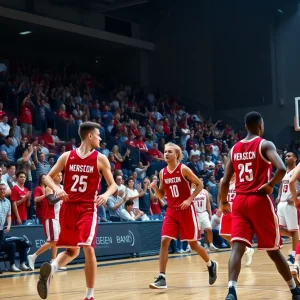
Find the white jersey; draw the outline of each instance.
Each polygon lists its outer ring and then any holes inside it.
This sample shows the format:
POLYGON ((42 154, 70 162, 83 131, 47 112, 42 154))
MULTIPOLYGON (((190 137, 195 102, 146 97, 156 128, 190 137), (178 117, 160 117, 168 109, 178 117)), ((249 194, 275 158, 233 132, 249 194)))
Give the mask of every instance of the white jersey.
MULTIPOLYGON (((196 211, 196 213, 202 213, 206 211, 207 211, 206 202, 207 204, 207 197, 206 190, 203 189, 195 198, 194 200, 194 204, 196 211)), ((192 194, 194 191, 195 190, 192 190, 192 194)))
MULTIPOLYGON (((54 204, 54 209, 55 219, 58 220, 59 220, 59 216, 61 205, 63 201, 62 200, 58 201, 58 202, 54 204)), ((63 185, 60 185, 61 189, 63 189, 63 185)), ((56 197, 56 193, 55 192, 54 197, 56 197)))
MULTIPOLYGON (((291 199, 291 194, 289 186, 290 177, 291 178, 294 172, 295 168, 286 173, 282 180, 282 188, 280 202, 286 202, 290 197, 291 199)), ((296 191, 298 192, 300 188, 300 183, 298 179, 295 184, 296 186, 296 191)))
POLYGON ((230 184, 229 189, 227 197, 227 201, 230 203, 232 203, 233 202, 236 195, 235 186, 235 182, 231 183, 230 184))

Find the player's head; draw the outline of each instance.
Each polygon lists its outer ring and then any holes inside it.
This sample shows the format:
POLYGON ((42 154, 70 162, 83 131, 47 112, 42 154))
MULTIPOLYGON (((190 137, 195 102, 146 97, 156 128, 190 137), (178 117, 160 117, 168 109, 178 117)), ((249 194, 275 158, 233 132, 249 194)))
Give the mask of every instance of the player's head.
POLYGON ((164 158, 166 162, 170 162, 175 160, 180 161, 181 161, 183 157, 181 148, 177 145, 173 143, 170 142, 170 143, 165 144, 164 153, 164 158))
POLYGON ((253 111, 254 112, 249 112, 245 117, 245 126, 248 132, 254 134, 254 135, 263 136, 264 130, 264 123, 261 115, 260 114, 260 113, 253 111))
POLYGON ((98 123, 92 122, 83 122, 79 127, 78 133, 82 141, 83 142, 88 143, 93 147, 91 148, 96 148, 100 147, 100 143, 101 139, 100 134, 100 126, 98 123))
POLYGON ((297 162, 298 157, 296 153, 292 151, 290 151, 286 153, 285 158, 286 165, 290 167, 295 166, 297 162))
POLYGON ((62 173, 63 172, 59 172, 53 179, 56 184, 60 184, 62 180, 62 176, 63 178, 62 173))

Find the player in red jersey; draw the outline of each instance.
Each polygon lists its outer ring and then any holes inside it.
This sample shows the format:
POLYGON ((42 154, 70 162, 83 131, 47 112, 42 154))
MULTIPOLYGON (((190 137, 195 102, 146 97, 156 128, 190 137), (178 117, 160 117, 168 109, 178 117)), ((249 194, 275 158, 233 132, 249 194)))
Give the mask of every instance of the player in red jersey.
POLYGON ((218 263, 210 260, 206 250, 198 245, 199 231, 195 210, 193 203, 194 198, 199 194, 203 187, 202 183, 187 166, 181 164, 182 154, 180 147, 172 143, 165 144, 164 158, 168 165, 167 167, 160 171, 160 185, 158 189, 157 185, 157 181, 153 181, 150 186, 155 192, 156 196, 163 200, 166 195, 168 207, 163 223, 162 230, 162 236, 159 261, 160 273, 155 282, 150 284, 149 287, 155 289, 166 289, 167 287, 165 275, 168 258, 168 251, 169 245, 172 239, 177 240, 179 233, 181 241, 188 241, 191 249, 198 253, 207 264, 209 275, 209 284, 213 284, 217 278, 218 263), (195 191, 191 193, 191 183, 195 184, 195 191))
POLYGON ((94 249, 98 223, 97 225, 98 206, 105 204, 109 196, 116 192, 117 186, 113 179, 109 162, 105 156, 94 149, 100 147, 100 137, 99 124, 91 122, 83 122, 79 128, 79 135, 81 139, 81 146, 77 149, 63 153, 46 177, 45 181, 46 185, 52 189, 57 197, 63 201, 60 211, 60 225, 61 229, 59 238, 56 246, 66 248, 66 251, 58 254, 57 258, 50 264, 45 262, 41 267, 40 272, 40 276, 37 287, 38 293, 42 299, 47 299, 50 282, 55 272, 61 267, 66 265, 78 256, 80 249, 82 245, 85 257, 86 296, 85 300, 92 300, 94 295, 94 289, 97 264, 94 249), (57 186, 52 178, 64 169, 64 189, 57 186), (101 195, 97 195, 97 193, 101 178, 102 173, 108 185, 107 191, 101 195))
MULTIPOLYGON (((232 218, 231 213, 226 213, 228 214, 222 214, 220 224, 220 228, 219 233, 221 237, 229 242, 231 242, 230 243, 232 247, 231 238, 232 218)), ((235 187, 236 177, 234 173, 229 184, 229 191, 227 196, 227 200, 230 204, 232 209, 233 202, 236 195, 235 187)), ((255 250, 249 247, 246 247, 245 254, 245 266, 250 266, 252 262, 252 258, 255 250)), ((221 193, 219 190, 218 197, 218 205, 220 208, 221 202, 221 193)), ((223 177, 220 181, 220 184, 222 184, 223 177)))
POLYGON ((274 185, 280 182, 285 174, 286 170, 282 160, 279 156, 273 143, 262 139, 264 128, 263 120, 260 114, 256 112, 250 112, 245 117, 245 125, 248 133, 246 138, 234 145, 229 154, 221 187, 221 192, 222 210, 224 214, 231 213, 231 208, 230 204, 227 200, 230 180, 233 174, 236 173, 236 195, 232 209, 232 226, 231 239, 233 246, 229 262, 229 290, 226 300, 237 300, 236 292, 237 282, 241 267, 241 260, 247 246, 251 247, 253 235, 256 234, 258 241, 258 248, 266 251, 275 264, 278 271, 287 283, 291 291, 293 300, 300 300, 300 291, 291 275, 288 264, 280 251, 281 243, 278 218, 275 212, 273 203, 269 195, 272 193, 274 185), (270 181, 271 164, 278 170, 270 181))
MULTIPOLYGON (((34 271, 34 266, 36 258, 40 255, 46 251, 51 248, 51 252, 52 260, 55 260, 57 253, 56 243, 57 243, 60 231, 59 220, 59 213, 61 205, 60 199, 56 199, 53 190, 47 187, 45 192, 47 197, 46 202, 46 209, 45 222, 42 224, 46 235, 46 240, 45 244, 40 247, 36 252, 31 255, 28 255, 27 259, 30 268, 34 271), (53 198, 55 201, 54 203, 53 198)), ((62 178, 62 174, 60 171, 53 179, 55 183, 58 187, 61 187, 60 182, 61 184, 62 178)))

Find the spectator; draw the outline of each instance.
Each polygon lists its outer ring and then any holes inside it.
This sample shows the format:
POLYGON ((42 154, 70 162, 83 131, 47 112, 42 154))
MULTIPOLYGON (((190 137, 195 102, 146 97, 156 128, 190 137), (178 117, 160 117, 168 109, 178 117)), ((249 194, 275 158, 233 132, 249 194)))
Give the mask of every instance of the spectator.
POLYGON ((138 209, 134 209, 134 202, 131 200, 127 200, 125 203, 125 207, 126 208, 122 209, 122 220, 127 221, 136 221, 141 219, 144 214, 143 212, 138 209))
POLYGON ((7 112, 3 111, 3 102, 0 102, 0 120, 2 120, 3 116, 7 114, 5 113, 7 112))
POLYGON ((11 128, 14 129, 15 133, 15 136, 18 141, 22 140, 21 139, 21 129, 19 125, 18 127, 18 118, 14 117, 12 120, 12 124, 11 128))
POLYGON ((217 144, 217 139, 213 139, 213 144, 211 146, 212 150, 212 154, 217 158, 219 157, 219 148, 217 144))
POLYGON ((48 148, 51 149, 55 149, 56 144, 55 143, 54 139, 52 135, 52 130, 51 128, 47 128, 46 132, 42 135, 42 139, 45 143, 48 148))
POLYGON ((149 161, 145 167, 142 162, 139 162, 138 166, 139 167, 135 168, 135 172, 137 173, 137 179, 138 177, 139 181, 141 181, 146 177, 146 173, 149 167, 150 167, 150 165, 149 161))
POLYGON ((192 155, 190 159, 190 162, 187 163, 187 165, 193 172, 197 177, 200 177, 201 173, 201 171, 198 164, 197 165, 198 156, 196 155, 192 155))
POLYGON ((59 109, 56 114, 58 118, 63 120, 68 121, 69 119, 68 115, 66 111, 66 108, 64 104, 61 104, 59 109))
POLYGON ((123 205, 127 199, 127 196, 125 192, 123 195, 124 196, 119 196, 119 190, 116 190, 116 191, 113 195, 108 198, 107 205, 110 217, 110 220, 113 222, 119 222, 121 221, 123 205))
POLYGON ((151 157, 153 159, 162 161, 164 160, 163 153, 158 150, 158 145, 157 143, 153 143, 153 145, 152 149, 149 150, 148 153, 151 157))
POLYGON ((55 144, 55 145, 59 145, 58 146, 66 143, 64 142, 66 141, 61 141, 57 135, 57 129, 54 128, 52 131, 52 137, 55 144))
POLYGON ((37 178, 42 174, 48 174, 51 168, 49 163, 46 161, 45 154, 43 153, 39 153, 39 160, 38 157, 38 149, 37 146, 34 150, 34 161, 36 168, 36 174, 37 178))
POLYGON ((210 192, 213 198, 213 201, 216 205, 217 203, 218 186, 218 183, 217 183, 215 178, 214 175, 210 175, 209 178, 208 183, 207 181, 207 186, 210 186, 210 192))
POLYGON ((14 186, 11 191, 11 196, 10 198, 12 206, 12 215, 13 225, 25 225, 27 220, 27 209, 30 205, 31 192, 24 186, 26 180, 26 176, 25 172, 21 171, 16 174, 17 180, 17 185, 14 186))
POLYGON ((80 104, 76 104, 75 108, 72 112, 73 118, 74 116, 75 121, 78 126, 82 123, 83 113, 81 109, 80 108, 80 104))
POLYGON ((3 179, 6 180, 7 183, 10 189, 11 189, 17 184, 16 181, 16 165, 14 164, 9 164, 7 167, 7 172, 4 176, 3 174, 3 179))
POLYGON ((145 177, 147 178, 144 178, 144 187, 142 191, 139 196, 139 209, 143 211, 145 215, 150 216, 151 214, 151 207, 150 209, 151 203, 151 198, 153 194, 151 193, 150 182, 149 178, 145 177))
POLYGON ((115 181, 118 187, 118 195, 121 197, 123 197, 124 193, 125 195, 126 188, 124 184, 123 186, 123 179, 121 175, 115 175, 115 181))
POLYGON ((44 181, 45 181, 46 174, 41 174, 38 179, 38 186, 35 188, 34 193, 34 201, 36 208, 36 217, 41 225, 43 225, 46 219, 46 215, 47 203, 44 201, 47 201, 46 196, 46 186, 44 181))
POLYGON ((32 110, 33 110, 35 106, 34 105, 30 99, 31 95, 31 93, 29 93, 24 99, 21 104, 20 120, 21 124, 21 128, 25 128, 28 135, 31 136, 32 134, 32 110))
POLYGON ((5 144, 1 145, 0 150, 1 151, 5 151, 9 160, 14 161, 15 152, 16 148, 12 145, 12 137, 8 135, 8 136, 5 137, 5 144))
MULTIPOLYGON (((139 207, 139 198, 140 194, 138 190, 134 188, 135 182, 135 181, 133 177, 129 177, 127 180, 127 188, 125 193, 127 194, 127 200, 131 200, 133 201, 133 205, 135 209, 138 209, 139 207)), ((140 184, 139 187, 140 189, 140 184)))
POLYGON ((209 155, 207 155, 206 159, 205 164, 208 168, 209 170, 213 170, 215 168, 215 164, 211 161, 211 156, 209 155))
POLYGON ((103 141, 101 141, 100 146, 99 152, 106 156, 107 158, 110 152, 106 147, 107 144, 103 141))
POLYGON ((0 138, 1 138, 0 142, 4 143, 4 138, 9 135, 10 127, 8 123, 8 117, 7 115, 3 115, 2 118, 2 122, 0 122, 0 138))
POLYGON ((13 128, 11 128, 9 132, 9 136, 11 136, 12 140, 12 145, 15 149, 19 146, 20 142, 19 138, 18 140, 15 134, 15 129, 13 128))
POLYGON ((78 148, 76 146, 76 140, 77 139, 73 138, 69 141, 71 142, 66 145, 66 151, 76 150, 74 149, 78 148))

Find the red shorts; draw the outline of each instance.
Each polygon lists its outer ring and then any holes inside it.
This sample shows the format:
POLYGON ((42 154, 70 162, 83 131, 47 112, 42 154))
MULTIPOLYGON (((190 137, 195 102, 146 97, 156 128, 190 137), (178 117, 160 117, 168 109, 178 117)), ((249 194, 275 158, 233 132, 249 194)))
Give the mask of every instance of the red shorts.
POLYGON ((168 237, 177 240, 179 234, 181 241, 195 241, 199 239, 199 232, 195 210, 193 205, 184 210, 179 209, 181 208, 174 208, 168 207, 163 223, 162 230, 162 237, 168 237))
POLYGON ((65 248, 76 247, 87 245, 95 246, 98 224, 98 211, 97 206, 93 203, 69 203, 63 202, 60 211, 60 229, 61 229, 58 241, 56 246, 65 248))
POLYGON ((221 235, 227 236, 231 236, 232 221, 232 217, 231 213, 225 215, 223 214, 222 214, 220 222, 220 226, 219 233, 221 235))
POLYGON ((59 221, 55 219, 46 219, 44 222, 43 226, 45 234, 46 234, 46 241, 48 242, 57 241, 59 237, 60 229, 59 221))
POLYGON ((237 241, 245 243, 247 246, 251 247, 254 234, 256 235, 258 242, 258 250, 276 250, 280 248, 282 243, 280 234, 278 217, 275 212, 274 204, 269 196, 262 196, 255 194, 237 194, 234 200, 232 208, 232 225, 231 240, 232 242, 237 241))

